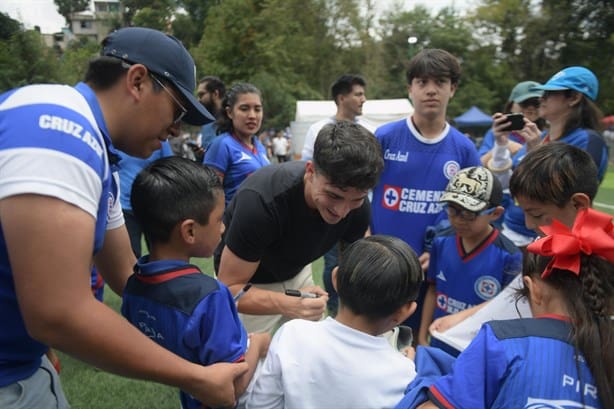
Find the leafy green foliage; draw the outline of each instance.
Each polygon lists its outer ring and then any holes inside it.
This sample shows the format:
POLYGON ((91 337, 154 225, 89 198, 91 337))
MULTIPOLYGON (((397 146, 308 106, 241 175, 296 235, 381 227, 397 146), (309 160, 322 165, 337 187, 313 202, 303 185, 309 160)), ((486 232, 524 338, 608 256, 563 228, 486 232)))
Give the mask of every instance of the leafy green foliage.
POLYGON ((58 58, 53 49, 45 46, 41 36, 37 31, 31 30, 25 31, 17 31, 7 40, 0 40, 0 91, 4 91, 14 87, 34 83, 49 83, 60 82, 60 77, 58 71, 58 58))
MULTIPOLYGON (((461 60, 463 72, 458 90, 449 107, 449 116, 454 117, 475 103, 487 113, 502 109, 512 87, 519 81, 528 80, 545 81, 564 66, 583 65, 593 69, 600 81, 599 106, 607 113, 614 113, 614 77, 610 73, 614 60, 614 9, 609 0, 481 0, 467 16, 446 7, 435 14, 421 5, 407 10, 401 1, 375 21, 375 0, 123 0, 122 22, 116 21, 111 25, 141 25, 172 32, 191 50, 198 68, 198 76, 217 75, 229 85, 239 81, 252 82, 262 90, 265 104, 265 128, 286 126, 293 118, 295 101, 299 99, 328 99, 331 82, 342 73, 359 73, 368 80, 368 98, 402 98, 407 96, 405 70, 410 57, 426 46, 447 49, 461 60), (409 36, 417 37, 417 43, 408 44, 409 36)), ((86 49, 81 53, 72 47, 60 57, 59 72, 55 53, 17 33, 23 32, 23 27, 7 16, 0 15, 0 85, 5 89, 40 79, 72 83, 83 74, 79 65, 94 51, 92 44, 81 44, 86 49)), ((78 9, 80 0, 56 0, 56 4, 78 9)))

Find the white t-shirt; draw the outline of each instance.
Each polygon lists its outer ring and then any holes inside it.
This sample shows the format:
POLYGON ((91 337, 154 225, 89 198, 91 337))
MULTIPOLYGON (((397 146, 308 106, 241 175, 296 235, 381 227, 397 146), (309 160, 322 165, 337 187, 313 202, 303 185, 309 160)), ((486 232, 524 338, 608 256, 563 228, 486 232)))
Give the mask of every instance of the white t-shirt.
MULTIPOLYGON (((335 117, 331 117, 320 120, 311 125, 307 132, 304 140, 304 144, 301 156, 301 160, 311 160, 313 156, 314 145, 318 134, 323 127, 328 124, 337 122, 335 117)), ((375 127, 369 123, 364 121, 361 119, 357 119, 356 123, 362 126, 371 132, 375 132, 375 127)))
POLYGON ((416 375, 414 363, 392 347, 384 336, 372 336, 344 325, 329 317, 324 320, 316 322, 298 319, 287 322, 276 333, 271 343, 267 356, 248 399, 247 408, 294 408, 298 409, 347 408, 392 408, 401 400, 408 384, 416 375))
POLYGON ((287 139, 284 137, 277 138, 277 137, 272 139, 272 146, 273 154, 279 156, 284 156, 288 154, 289 143, 287 139))

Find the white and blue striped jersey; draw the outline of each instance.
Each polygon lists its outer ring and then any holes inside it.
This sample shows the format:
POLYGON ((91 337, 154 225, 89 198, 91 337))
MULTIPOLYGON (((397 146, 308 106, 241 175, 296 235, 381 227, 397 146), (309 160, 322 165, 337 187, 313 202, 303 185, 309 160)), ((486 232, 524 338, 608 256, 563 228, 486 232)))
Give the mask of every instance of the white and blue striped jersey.
MULTIPOLYGON (((100 106, 92 89, 81 83, 74 87, 59 85, 33 85, 12 90, 0 96, 0 200, 12 196, 24 194, 35 194, 53 197, 76 206, 91 215, 96 221, 93 255, 102 247, 105 231, 123 225, 123 217, 119 203, 118 182, 109 158, 115 156, 108 134, 100 106)), ((0 310, 3 316, 3 327, 0 333, 0 386, 7 385, 31 375, 39 366, 41 357, 48 347, 31 338, 27 333, 17 302, 5 239, 0 228, 0 310)))

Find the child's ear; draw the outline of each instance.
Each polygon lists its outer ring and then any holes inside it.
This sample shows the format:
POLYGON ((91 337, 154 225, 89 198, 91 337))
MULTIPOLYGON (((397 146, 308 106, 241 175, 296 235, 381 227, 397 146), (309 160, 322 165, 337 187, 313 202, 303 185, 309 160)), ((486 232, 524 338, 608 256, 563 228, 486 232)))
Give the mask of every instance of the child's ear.
POLYGON ((523 276, 523 282, 528 291, 528 296, 530 305, 539 306, 543 303, 543 293, 542 288, 538 280, 530 276, 523 276))
POLYGON ((403 322, 412 315, 415 311, 417 307, 417 303, 415 301, 411 301, 402 305, 393 315, 392 319, 395 324, 399 324, 403 322))
POLYGON ((505 210, 503 206, 496 206, 495 210, 490 214, 493 216, 493 220, 496 220, 502 216, 505 210))
POLYGON ((180 223, 179 227, 181 239, 187 244, 194 244, 196 238, 194 230, 195 226, 195 221, 192 219, 186 219, 180 223))
POLYGON ((334 289, 337 291, 337 278, 338 266, 335 266, 332 271, 331 276, 332 284, 334 289))
POLYGON ((579 211, 580 210, 587 209, 591 207, 591 201, 589 197, 589 196, 584 193, 576 193, 571 196, 571 201, 575 209, 579 211))

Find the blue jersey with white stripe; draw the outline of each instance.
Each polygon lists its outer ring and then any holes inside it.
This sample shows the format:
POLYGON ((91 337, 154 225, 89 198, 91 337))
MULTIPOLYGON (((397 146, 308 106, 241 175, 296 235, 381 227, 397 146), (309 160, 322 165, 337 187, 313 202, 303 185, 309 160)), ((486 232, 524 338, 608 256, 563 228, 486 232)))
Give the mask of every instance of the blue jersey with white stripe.
MULTIPOLYGON (((86 85, 82 83, 74 87, 59 85, 32 85, 10 91, 0 96, 0 199, 22 194, 36 194, 54 197, 79 207, 96 219, 93 254, 102 247, 106 229, 120 226, 124 222, 118 202, 118 184, 109 161, 108 149, 114 155, 102 113, 94 92, 86 85)), ((28 335, 17 303, 5 239, 0 228, 0 307, 3 322, 0 334, 0 387, 28 377, 39 367, 42 354, 47 350, 46 346, 33 339, 28 335)))
POLYGON ((441 408, 490 408, 494 409, 513 408, 601 408, 594 379, 583 356, 577 354, 570 340, 571 324, 555 316, 549 317, 500 321, 492 321, 483 325, 475 339, 459 356, 453 366, 451 373, 437 380, 429 389, 429 398, 441 408))
MULTIPOLYGON (((219 362, 235 362, 243 360, 247 345, 247 334, 239 318, 232 295, 224 284, 204 274, 196 267, 177 260, 164 260, 148 262, 148 256, 144 256, 138 262, 133 275, 129 279, 123 294, 122 313, 129 321, 146 335, 165 348, 192 362, 207 365, 219 362)), ((181 401, 183 409, 202 409, 202 404, 185 392, 181 392, 181 401)))
POLYGON ((489 300, 496 296, 515 276, 521 272, 522 262, 522 253, 510 240, 501 235, 497 229, 493 229, 483 242, 470 252, 465 252, 459 235, 453 233, 449 235, 436 237, 433 243, 427 277, 427 282, 436 285, 436 306, 433 319, 461 311, 489 300))
POLYGON ((260 168, 270 164, 266 154, 266 149, 254 135, 252 138, 253 150, 228 133, 220 134, 211 144, 204 155, 203 163, 211 166, 220 172, 224 174, 223 185, 225 196, 225 204, 227 206, 242 182, 250 175, 260 168))
MULTIPOLYGON (((496 296, 515 276, 521 272, 522 264, 522 254, 518 248, 495 228, 476 248, 469 252, 464 250, 460 236, 453 233, 436 237, 433 243, 426 281, 435 286, 436 298, 433 320, 448 315, 462 311, 489 300, 496 296)), ((430 345, 441 349, 456 357, 459 352, 442 341, 432 337, 430 345)))
POLYGON ((432 226, 445 217, 439 199, 451 177, 459 170, 466 167, 481 165, 475 146, 472 141, 453 127, 447 125, 439 138, 431 140, 421 137, 410 119, 401 120, 383 125, 376 130, 375 135, 380 142, 385 163, 385 167, 379 182, 373 191, 371 230, 372 234, 387 234, 401 238, 409 244, 418 255, 424 251, 424 237, 427 226, 432 226))

